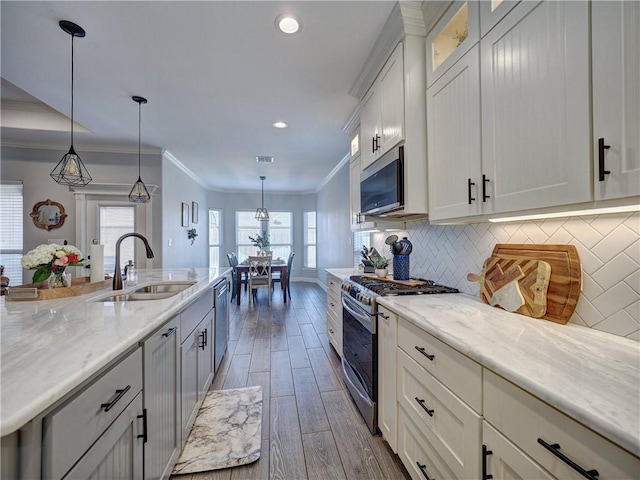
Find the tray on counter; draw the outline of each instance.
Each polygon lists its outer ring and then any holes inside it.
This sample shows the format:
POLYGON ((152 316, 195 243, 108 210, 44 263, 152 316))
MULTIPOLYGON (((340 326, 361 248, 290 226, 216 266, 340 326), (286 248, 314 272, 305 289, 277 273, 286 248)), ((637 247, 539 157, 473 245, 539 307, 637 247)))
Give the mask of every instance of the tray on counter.
POLYGON ((72 286, 49 289, 46 281, 34 284, 21 285, 7 288, 6 301, 23 301, 46 300, 77 296, 95 292, 102 289, 107 288, 112 285, 112 279, 106 279, 100 282, 90 283, 90 277, 72 277, 72 286))
POLYGON ((391 283, 400 284, 406 286, 422 286, 427 284, 427 282, 422 280, 412 280, 414 279, 406 280, 396 280, 391 277, 380 277, 374 274, 366 274, 365 272, 364 276, 368 278, 376 279, 382 281, 391 283))

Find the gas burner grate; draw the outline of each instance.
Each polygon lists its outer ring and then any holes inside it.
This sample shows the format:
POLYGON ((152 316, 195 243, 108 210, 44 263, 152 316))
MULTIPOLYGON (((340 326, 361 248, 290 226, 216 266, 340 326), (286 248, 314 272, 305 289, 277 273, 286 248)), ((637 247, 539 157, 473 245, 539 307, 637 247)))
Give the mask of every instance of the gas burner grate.
POLYGON ((384 296, 393 295, 408 295, 431 294, 454 293, 460 293, 457 289, 438 284, 430 280, 426 280, 414 278, 411 280, 423 281, 427 283, 425 285, 411 286, 394 283, 360 275, 350 276, 351 281, 369 290, 378 295, 384 296))

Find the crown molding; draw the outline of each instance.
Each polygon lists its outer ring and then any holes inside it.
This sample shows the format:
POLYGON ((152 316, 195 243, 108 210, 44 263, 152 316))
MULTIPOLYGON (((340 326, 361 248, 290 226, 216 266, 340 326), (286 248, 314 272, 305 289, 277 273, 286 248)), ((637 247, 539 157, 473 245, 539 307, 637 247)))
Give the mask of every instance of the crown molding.
POLYGON ((162 155, 163 157, 175 165, 179 169, 197 183, 205 189, 210 190, 209 185, 205 184, 201 178, 197 176, 194 172, 181 162, 167 150, 163 150, 162 155))
POLYGON ((361 99, 373 83, 378 74, 397 45, 407 35, 426 36, 427 31, 424 23, 422 1, 401 1, 396 4, 378 37, 356 81, 348 93, 357 99, 361 99))
POLYGON ((342 128, 343 131, 347 133, 351 136, 352 134, 360 125, 361 106, 358 104, 353 111, 350 116, 345 123, 342 128))
MULTIPOLYGON (((102 145, 94 144, 86 146, 74 141, 74 147, 80 156, 83 152, 104 153, 127 154, 136 154, 137 156, 138 151, 137 147, 119 147, 111 145, 102 145)), ((0 147, 5 148, 35 149, 42 150, 57 150, 63 152, 69 151, 69 143, 61 144, 46 144, 26 143, 7 141, 0 141, 0 147)), ((161 155, 163 151, 160 148, 154 147, 141 148, 141 154, 146 155, 161 155)))
MULTIPOLYGON (((69 191, 77 195, 79 194, 90 195, 107 195, 128 196, 134 184, 106 183, 95 183, 93 182, 83 187, 77 186, 73 187, 73 186, 68 187, 69 191)), ((153 184, 145 184, 151 196, 155 196, 159 194, 160 186, 153 184)))
POLYGON ((315 193, 319 193, 324 187, 338 172, 344 165, 349 163, 350 159, 350 153, 347 153, 343 158, 333 169, 325 178, 320 184, 315 191, 315 193))

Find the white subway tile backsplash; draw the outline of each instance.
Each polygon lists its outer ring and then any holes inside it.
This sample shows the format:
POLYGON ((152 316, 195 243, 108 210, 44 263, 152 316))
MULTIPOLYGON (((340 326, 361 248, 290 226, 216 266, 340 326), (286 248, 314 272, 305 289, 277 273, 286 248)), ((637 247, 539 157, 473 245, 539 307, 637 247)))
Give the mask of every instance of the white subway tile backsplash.
MULTIPOLYGON (((525 243, 574 244, 578 250, 583 269, 583 289, 574 314, 569 322, 588 326, 640 341, 640 213, 632 213, 508 223, 483 223, 460 226, 430 225, 427 220, 408 223, 406 232, 392 232, 400 237, 406 236, 413 242, 413 252, 410 258, 412 276, 429 279, 455 287, 465 293, 478 296, 479 288, 477 283, 466 281, 467 272, 480 273, 484 261, 491 253, 496 243, 525 243)), ((373 245, 386 256, 391 256, 388 246, 383 243, 389 233, 381 233, 373 235, 373 245)))

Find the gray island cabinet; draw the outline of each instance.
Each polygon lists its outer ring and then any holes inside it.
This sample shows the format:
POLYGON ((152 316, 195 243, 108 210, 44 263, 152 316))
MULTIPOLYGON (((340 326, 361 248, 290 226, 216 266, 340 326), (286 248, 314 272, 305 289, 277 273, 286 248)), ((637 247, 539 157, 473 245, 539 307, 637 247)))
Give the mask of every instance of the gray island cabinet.
MULTIPOLYGON (((96 302, 105 292, 87 298, 66 301, 69 313, 73 304, 81 311, 80 302, 89 310, 104 310, 97 314, 98 323, 106 328, 118 330, 119 346, 108 346, 118 351, 89 375, 24 422, 20 421, 18 428, 8 433, 12 418, 3 418, 1 478, 34 479, 95 478, 144 479, 168 478, 190 431, 201 403, 214 377, 214 285, 228 280, 226 268, 221 274, 216 270, 197 269, 197 277, 190 276, 195 282, 194 287, 169 299, 126 303, 96 302)), ((86 325, 88 341, 101 342, 99 332, 91 331, 91 325, 86 325)), ((69 378, 73 377, 74 365, 62 363, 60 369, 69 368, 69 378)), ((12 361, 2 366, 8 377, 18 373, 7 370, 12 361)), ((3 405, 12 393, 3 389, 3 405)), ((13 307, 2 304, 11 317, 13 307)), ((38 380, 24 375, 25 382, 38 380)), ((30 308, 22 306, 20 313, 24 314, 30 308)), ((59 329, 74 327, 56 324, 59 329)), ((95 349, 86 356, 98 355, 95 349)), ((175 280, 176 274, 174 270, 169 278, 175 280)), ((76 365, 75 371, 85 367, 76 365)), ((56 357, 65 356, 58 351, 56 357)))

